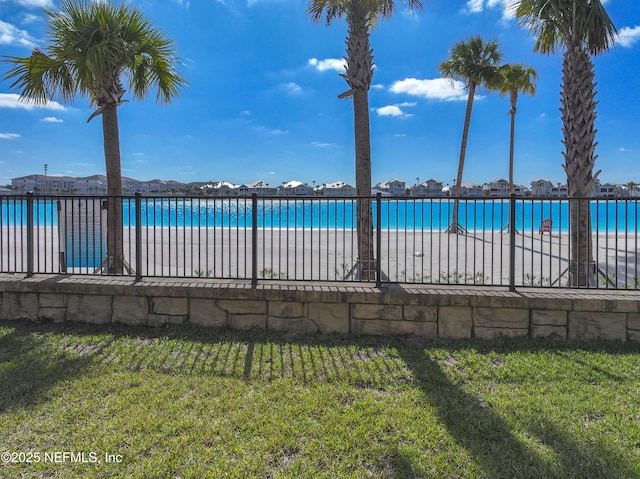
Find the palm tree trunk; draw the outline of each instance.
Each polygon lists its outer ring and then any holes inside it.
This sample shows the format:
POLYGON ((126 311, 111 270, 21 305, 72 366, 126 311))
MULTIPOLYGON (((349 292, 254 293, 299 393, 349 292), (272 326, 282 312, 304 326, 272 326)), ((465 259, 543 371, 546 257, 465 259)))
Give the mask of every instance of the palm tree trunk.
POLYGON ((457 234, 467 232, 459 224, 459 200, 461 193, 464 164, 466 153, 467 143, 475 91, 476 86, 473 82, 469 82, 469 90, 464 123, 462 137, 459 161, 456 183, 454 191, 454 203, 452 221, 446 232, 457 234))
POLYGON ((355 167, 357 203, 357 229, 358 255, 360 263, 360 279, 365 281, 374 280, 376 271, 374 256, 373 235, 373 221, 371 201, 371 165, 370 142, 370 129, 368 99, 368 92, 357 88, 353 96, 354 104, 355 151, 355 167))
POLYGON ((595 125, 596 111, 594 72, 593 65, 587 52, 581 44, 574 45, 568 42, 563 61, 563 78, 561 98, 561 107, 565 152, 565 162, 564 166, 568 182, 568 193, 570 200, 570 250, 569 285, 573 287, 586 287, 595 284, 595 266, 593 262, 591 220, 590 202, 587 198, 591 196, 594 182, 599 172, 593 175, 593 168, 597 157, 594 153, 596 144, 595 139, 595 125))
POLYGON ((368 98, 368 93, 373 75, 373 58, 369 38, 368 10, 363 9, 353 9, 348 16, 347 55, 346 72, 343 76, 351 89, 349 93, 353 97, 354 113, 355 173, 357 201, 357 220, 356 218, 359 270, 359 276, 361 280, 370 281, 376 279, 376 263, 374 258, 373 235, 373 222, 371 200, 371 162, 370 139, 370 124, 368 98))
POLYGON ((113 105, 107 105, 102 112, 103 136, 106 168, 108 200, 107 207, 107 265, 109 274, 124 274, 123 232, 122 196, 121 177, 121 165, 117 108, 113 105))

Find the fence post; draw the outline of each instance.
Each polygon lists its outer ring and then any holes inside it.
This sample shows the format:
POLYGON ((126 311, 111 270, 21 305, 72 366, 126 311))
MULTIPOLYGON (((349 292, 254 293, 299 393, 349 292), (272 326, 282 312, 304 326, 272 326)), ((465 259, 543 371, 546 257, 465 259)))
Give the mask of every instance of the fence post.
POLYGON ((34 276, 34 215, 33 211, 34 205, 34 193, 30 191, 27 194, 27 209, 26 213, 27 227, 27 270, 26 277, 30 278, 34 276))
POLYGON ((136 255, 135 262, 136 260, 135 270, 136 272, 135 281, 138 282, 142 280, 142 276, 141 272, 142 266, 142 233, 141 235, 142 227, 141 200, 141 193, 136 191, 135 196, 135 229, 136 239, 135 243, 136 247, 136 255))
POLYGON ((376 287, 381 289, 381 235, 381 216, 381 194, 379 191, 376 195, 376 287))
POLYGON ((258 277, 257 270, 257 249, 258 241, 257 234, 258 216, 257 199, 257 195, 254 191, 252 194, 252 216, 251 214, 252 222, 251 226, 252 230, 252 249, 251 258, 252 264, 251 283, 253 287, 257 286, 258 277))
POLYGON ((514 192, 510 193, 509 208, 509 262, 509 291, 514 292, 516 291, 515 284, 515 253, 516 231, 516 227, 515 223, 516 219, 516 196, 514 192))

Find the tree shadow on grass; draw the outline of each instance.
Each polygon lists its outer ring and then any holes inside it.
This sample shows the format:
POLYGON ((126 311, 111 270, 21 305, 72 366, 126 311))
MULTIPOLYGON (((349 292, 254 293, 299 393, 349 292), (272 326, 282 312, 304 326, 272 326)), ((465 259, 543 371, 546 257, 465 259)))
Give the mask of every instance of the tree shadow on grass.
MULTIPOLYGON (((637 464, 632 464, 618 451, 613 450, 600 440, 578 442, 549 419, 535 420, 525 424, 526 434, 537 439, 539 443, 553 452, 553 460, 542 457, 517 437, 503 418, 480 398, 467 392, 448 377, 439 363, 429 358, 425 351, 399 346, 398 350, 404 361, 413 373, 415 382, 424 394, 424 399, 435 408, 437 417, 458 444, 465 448, 475 463, 481 467, 487 478, 536 478, 576 478, 603 479, 640 477, 640 469, 637 464)), ((518 340, 512 342, 505 340, 497 349, 503 353, 525 349, 551 351, 567 349, 575 346, 566 344, 531 342, 523 344, 518 340)), ((587 347, 603 347, 613 353, 618 352, 621 345, 601 344, 587 347)), ((487 347, 487 343, 480 342, 472 344, 487 352, 496 350, 487 347)))
POLYGON ((44 400, 48 391, 58 383, 82 375, 98 352, 97 348, 91 347, 63 350, 53 348, 43 335, 48 331, 48 326, 26 321, 13 321, 9 322, 0 322, 0 326, 11 332, 0 336, 0 414, 17 407, 28 407, 44 400))
MULTIPOLYGON (((362 388, 395 389, 399 383, 413 383, 421 393, 424 402, 434 409, 439 424, 446 429, 456 443, 465 449, 473 462, 486 478, 640 478, 638 466, 630 463, 627 455, 613 449, 599 435, 592 441, 574 438, 550 418, 527 418, 519 421, 520 437, 497 411, 481 397, 471 394, 447 375, 444 365, 429 356, 429 350, 438 349, 453 352, 462 349, 473 350, 479 354, 507 354, 515 352, 543 352, 562 353, 580 350, 618 354, 638 353, 638 345, 615 343, 579 343, 520 340, 470 341, 428 341, 393 338, 320 335, 297 335, 258 331, 243 332, 186 326, 155 329, 120 325, 101 326, 69 323, 0 322, 0 326, 11 329, 11 333, 0 336, 0 413, 13 407, 29 405, 44 400, 47 391, 59 382, 83 375, 91 363, 132 370, 150 369, 171 374, 224 376, 246 381, 274 381, 284 377, 294 379, 303 384, 338 381, 362 388), (47 333, 65 335, 66 347, 49 348, 44 338, 47 333), (552 454, 543 457, 521 439, 523 433, 552 454), (87 347, 93 341, 89 336, 97 336, 95 348, 87 347)), ((381 470, 384 477, 405 478, 429 476, 396 445, 389 444, 389 454, 381 470)), ((629 380, 601 368, 593 372, 611 381, 629 380)), ((577 364, 584 369, 593 365, 577 364)))

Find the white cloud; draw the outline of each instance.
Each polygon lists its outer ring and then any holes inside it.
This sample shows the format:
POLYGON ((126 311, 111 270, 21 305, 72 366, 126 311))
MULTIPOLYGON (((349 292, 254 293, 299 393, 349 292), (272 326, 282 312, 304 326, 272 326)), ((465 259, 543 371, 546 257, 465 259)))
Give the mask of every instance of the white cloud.
POLYGON ((630 27, 624 27, 618 31, 617 43, 623 47, 630 47, 634 45, 640 38, 640 26, 636 26, 632 28, 630 27))
POLYGON ((299 85, 294 82, 289 82, 287 83, 283 83, 278 85, 277 89, 289 95, 297 95, 301 94, 303 90, 302 89, 299 85))
POLYGON ((311 143, 313 146, 320 147, 332 147, 337 145, 334 143, 326 143, 315 141, 311 143))
POLYGON ((466 4, 466 11, 470 13, 478 13, 482 11, 483 11, 484 5, 484 0, 468 0, 466 4))
POLYGON ((0 20, 0 45, 16 45, 24 47, 31 48, 35 45, 35 43, 29 33, 23 30, 19 29, 13 25, 0 20))
POLYGON ((14 133, 0 133, 0 139, 4 139, 11 140, 16 139, 21 137, 21 135, 14 133))
POLYGON ((61 119, 54 117, 46 117, 42 119, 43 122, 54 123, 61 123, 65 122, 61 119))
POLYGON ((42 21, 43 19, 41 16, 29 13, 26 13, 22 18, 22 23, 25 24, 30 24, 42 21))
POLYGON ((330 59, 319 60, 315 58, 311 58, 308 62, 308 64, 314 67, 319 71, 333 70, 341 72, 345 72, 345 63, 346 63, 344 59, 330 59))
POLYGON ((463 10, 464 13, 471 14, 482 13, 485 9, 502 8, 503 19, 511 19, 515 17, 515 11, 513 7, 514 0, 467 0, 466 6, 463 10))
MULTIPOLYGON (((13 0, 18 4, 25 7, 30 8, 50 8, 54 3, 50 0, 13 0)), ((0 3, 6 3, 10 0, 0 0, 0 3)))
POLYGON ((376 111, 379 116, 403 116, 404 114, 402 110, 397 106, 393 105, 388 105, 390 106, 386 106, 379 108, 377 108, 376 111))
POLYGON ((64 106, 54 101, 47 101, 44 105, 40 105, 28 100, 20 100, 20 96, 17 94, 0 93, 0 108, 24 109, 31 110, 38 108, 57 111, 63 111, 67 109, 64 106))
POLYGON ((394 93, 402 93, 427 99, 431 99, 445 101, 461 101, 466 100, 467 96, 464 83, 460 81, 443 78, 431 79, 423 79, 407 78, 403 80, 394 82, 389 90, 394 93))

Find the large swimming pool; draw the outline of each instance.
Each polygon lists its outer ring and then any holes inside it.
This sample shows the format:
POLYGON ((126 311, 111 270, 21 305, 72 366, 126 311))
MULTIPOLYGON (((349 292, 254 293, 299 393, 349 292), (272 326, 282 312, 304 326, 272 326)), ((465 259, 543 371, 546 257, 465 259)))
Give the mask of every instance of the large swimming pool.
MULTIPOLYGON (((143 227, 230 228, 247 228, 252 226, 254 209, 251 198, 154 198, 142 197, 141 202, 141 219, 143 227)), ((256 203, 257 227, 277 229, 307 228, 354 229, 357 203, 356 198, 331 199, 307 198, 293 199, 271 197, 258 199, 256 203)), ((380 205, 380 228, 385 229, 439 231, 447 228, 451 221, 454 201, 448 198, 416 199, 382 198, 380 205)), ((603 200, 590 201, 593 230, 600 232, 615 232, 638 233, 639 200, 603 200)), ((539 200, 517 199, 515 227, 520 231, 536 231, 544 218, 553 219, 553 231, 563 232, 569 229, 569 202, 565 200, 539 200)), ((468 230, 501 230, 507 225, 509 214, 509 199, 475 199, 459 201, 459 223, 468 230)), ((27 221, 26 199, 8 196, 0 198, 0 224, 4 226, 25 226, 27 221)), ((34 222, 40 226, 57 226, 59 218, 58 199, 35 197, 34 202, 34 222)), ((66 197, 59 199, 67 204, 66 213, 83 215, 86 210, 99 211, 99 205, 105 198, 66 197)), ((123 199, 124 226, 135 226, 136 206, 134 198, 123 199)), ((373 200, 374 227, 377 227, 377 203, 373 200)))

